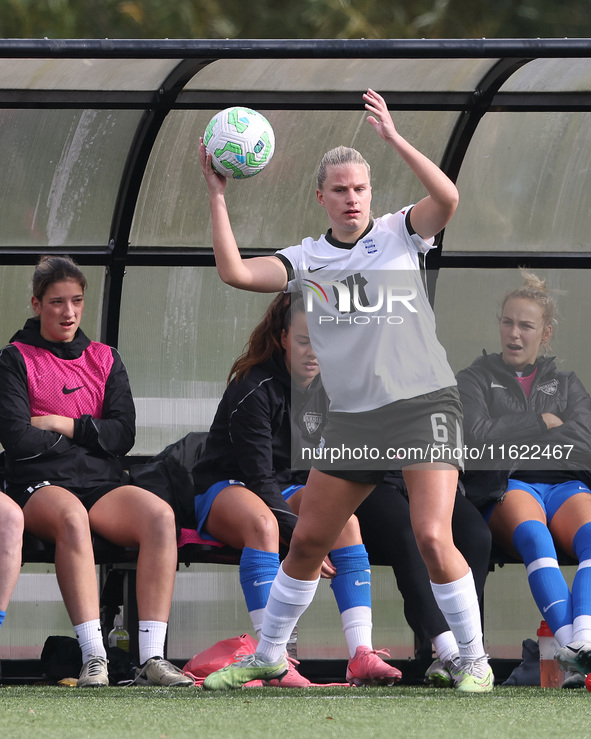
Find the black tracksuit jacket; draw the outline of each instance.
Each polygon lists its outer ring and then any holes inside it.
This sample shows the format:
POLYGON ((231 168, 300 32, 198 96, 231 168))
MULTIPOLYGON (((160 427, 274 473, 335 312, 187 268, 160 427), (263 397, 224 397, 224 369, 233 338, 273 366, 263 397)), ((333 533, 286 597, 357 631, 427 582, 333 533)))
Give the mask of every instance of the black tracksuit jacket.
POLYGON ((558 371, 553 358, 540 358, 525 371, 527 375, 536 367, 537 373, 528 398, 513 370, 504 363, 500 354, 484 354, 456 375, 464 412, 464 442, 467 448, 482 455, 481 459, 476 460, 467 455, 464 482, 467 495, 479 508, 503 498, 509 476, 527 482, 557 483, 577 478, 589 486, 591 476, 591 398, 574 372, 558 371), (544 412, 553 413, 564 422, 561 426, 549 430, 542 418, 544 412))
POLYGON ((213 484, 225 479, 238 479, 267 504, 278 520, 281 537, 287 544, 290 540, 297 519, 280 493, 288 485, 297 483, 304 484, 307 477, 306 465, 297 463, 298 452, 303 447, 316 447, 321 439, 320 431, 326 422, 327 398, 318 376, 305 391, 294 388, 282 357, 274 356, 267 361, 253 367, 243 379, 230 382, 219 404, 201 456, 192 471, 196 494, 202 494, 213 484), (290 449, 295 456, 296 462, 292 465, 290 449), (298 467, 303 469, 301 473, 294 472, 298 467))

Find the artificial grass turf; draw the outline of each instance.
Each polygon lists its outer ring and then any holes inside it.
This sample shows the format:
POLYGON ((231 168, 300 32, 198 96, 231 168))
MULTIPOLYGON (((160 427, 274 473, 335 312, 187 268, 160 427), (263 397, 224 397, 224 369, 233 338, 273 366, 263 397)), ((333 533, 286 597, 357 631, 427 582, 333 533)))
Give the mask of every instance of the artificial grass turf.
POLYGON ((343 737, 361 739, 372 737, 470 737, 503 739, 507 738, 581 736, 588 735, 591 695, 585 690, 570 691, 535 688, 496 688, 491 694, 463 695, 455 691, 421 687, 282 689, 276 688, 246 689, 224 693, 212 693, 184 688, 131 687, 123 688, 82 689, 48 686, 2 686, 0 690, 0 732, 10 739, 82 737, 123 737, 127 739, 173 739, 222 737, 226 739, 296 739, 343 737))

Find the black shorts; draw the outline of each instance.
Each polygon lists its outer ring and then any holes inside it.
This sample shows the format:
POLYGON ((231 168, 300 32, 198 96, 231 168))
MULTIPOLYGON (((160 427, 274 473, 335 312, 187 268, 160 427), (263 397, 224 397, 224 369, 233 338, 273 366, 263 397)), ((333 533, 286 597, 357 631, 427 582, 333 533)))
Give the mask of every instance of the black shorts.
POLYGON ((462 408, 457 387, 449 387, 409 399, 401 400, 371 411, 360 413, 329 413, 321 447, 310 453, 312 466, 330 475, 358 482, 376 484, 382 481, 387 471, 421 463, 444 462, 463 469, 462 408))
POLYGON ((78 488, 66 486, 63 482, 46 480, 33 483, 25 489, 15 486, 7 486, 6 493, 10 497, 23 509, 26 504, 34 493, 41 488, 51 485, 66 489, 81 501, 88 512, 96 502, 105 495, 113 490, 127 484, 129 480, 125 479, 119 482, 113 482, 103 483, 97 486, 89 488, 78 488))

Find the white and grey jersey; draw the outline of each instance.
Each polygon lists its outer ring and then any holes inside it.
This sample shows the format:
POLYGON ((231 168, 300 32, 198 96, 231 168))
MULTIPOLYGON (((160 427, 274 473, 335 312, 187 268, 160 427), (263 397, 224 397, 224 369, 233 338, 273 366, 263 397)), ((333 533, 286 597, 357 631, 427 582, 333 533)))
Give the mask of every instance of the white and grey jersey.
POLYGON ((302 291, 305 301, 311 341, 318 360, 332 411, 359 412, 375 409, 396 401, 414 397, 457 384, 444 351, 436 336, 435 318, 425 292, 419 267, 419 253, 425 253, 434 246, 409 230, 405 217, 408 207, 394 214, 387 214, 375 220, 371 229, 350 248, 334 245, 323 235, 317 240, 308 237, 300 244, 277 252, 278 257, 293 268, 287 289, 291 292, 302 291))

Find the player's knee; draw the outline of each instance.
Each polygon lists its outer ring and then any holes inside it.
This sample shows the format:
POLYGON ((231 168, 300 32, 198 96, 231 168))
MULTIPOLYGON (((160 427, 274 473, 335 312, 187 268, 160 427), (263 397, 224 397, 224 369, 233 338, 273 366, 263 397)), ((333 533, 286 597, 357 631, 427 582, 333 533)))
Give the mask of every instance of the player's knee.
POLYGON ((0 538, 4 545, 13 546, 22 540, 24 528, 24 516, 21 508, 16 504, 2 505, 0 513, 0 538))
POLYGON ((453 547, 453 543, 447 533, 434 526, 425 528, 416 534, 417 545, 423 559, 428 567, 440 567, 445 563, 450 547, 453 547))

